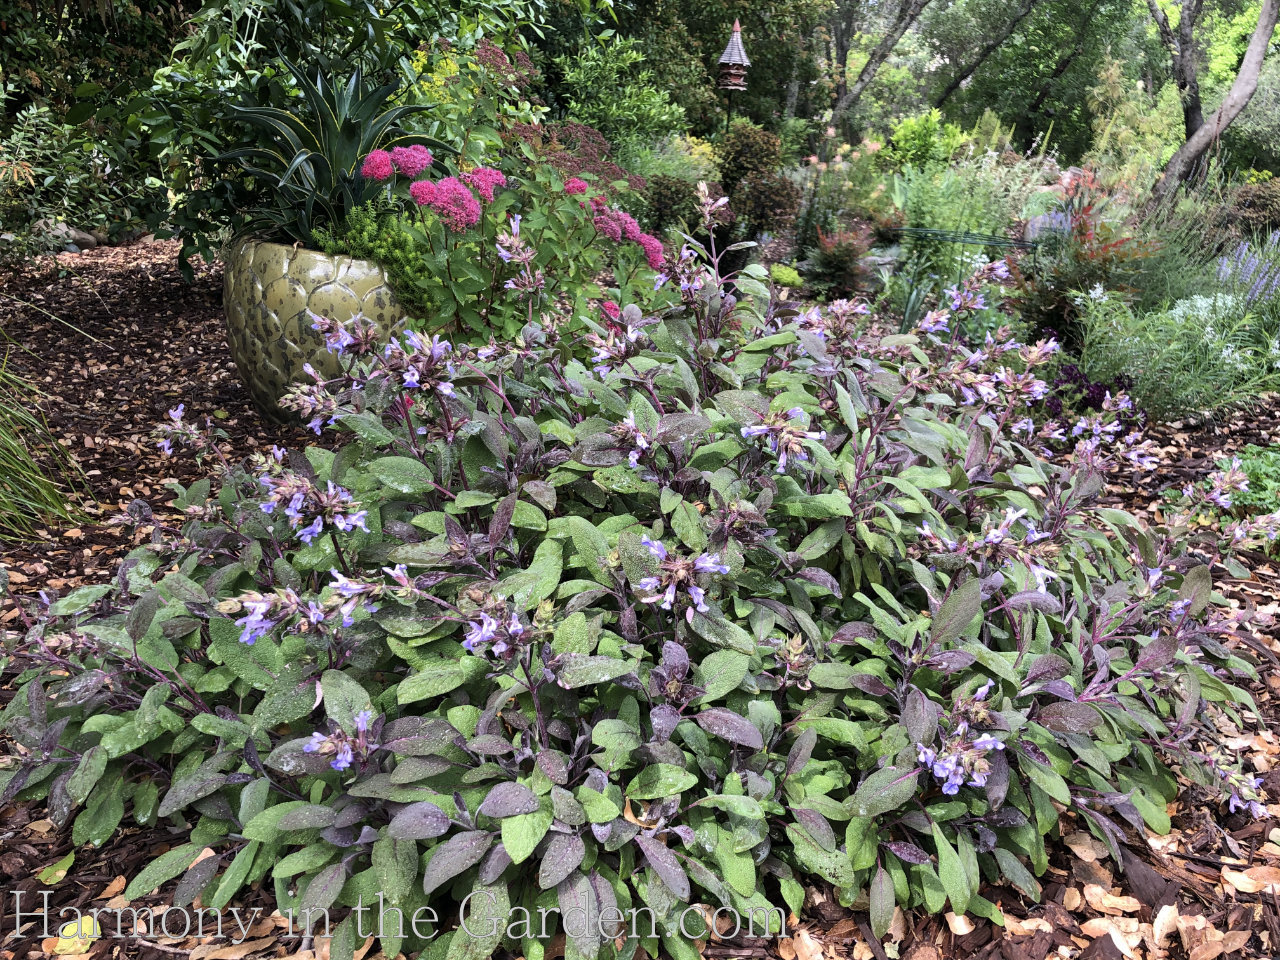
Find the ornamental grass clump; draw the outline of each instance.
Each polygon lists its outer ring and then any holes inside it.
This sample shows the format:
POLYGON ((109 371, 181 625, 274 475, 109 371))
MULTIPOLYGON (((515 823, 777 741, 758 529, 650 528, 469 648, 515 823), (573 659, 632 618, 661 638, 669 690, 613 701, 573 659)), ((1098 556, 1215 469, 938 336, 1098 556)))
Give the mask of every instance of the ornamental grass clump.
POLYGON ((652 316, 631 304, 597 322, 526 325, 516 339, 479 348, 417 337, 380 348, 359 329, 317 322, 345 372, 297 387, 289 402, 346 441, 233 465, 177 495, 182 529, 160 523, 113 580, 57 599, 11 648, 23 684, 2 717, 14 749, 0 801, 41 797, 77 843, 105 844, 127 821, 191 833, 130 880, 131 899, 178 877, 173 901, 223 908, 249 884, 270 883, 281 911, 330 911, 338 957, 374 930, 367 909, 397 911, 379 933, 383 952, 480 959, 503 947, 537 960, 560 931, 568 958, 658 956, 694 960, 706 905, 775 935, 814 884, 870 913, 872 930, 884 935, 896 907, 998 916, 984 882, 1037 898, 1050 836, 1065 811, 1116 851, 1127 834, 1168 830, 1176 762, 1231 810, 1266 801, 1223 747, 1214 719, 1252 704, 1232 683, 1251 674, 1212 603, 1208 569, 1186 550, 1193 539, 1146 530, 1125 512, 1094 505, 1110 467, 1142 468, 1144 442, 1131 432, 1087 431, 1057 463, 1034 452, 1061 429, 1025 421, 1054 343, 1017 344, 1002 330, 976 351, 950 335, 973 304, 935 312, 928 331, 879 338, 858 332, 866 305, 845 301, 803 313, 770 297, 762 267, 723 277, 720 249, 687 246, 671 268, 680 301, 652 316))

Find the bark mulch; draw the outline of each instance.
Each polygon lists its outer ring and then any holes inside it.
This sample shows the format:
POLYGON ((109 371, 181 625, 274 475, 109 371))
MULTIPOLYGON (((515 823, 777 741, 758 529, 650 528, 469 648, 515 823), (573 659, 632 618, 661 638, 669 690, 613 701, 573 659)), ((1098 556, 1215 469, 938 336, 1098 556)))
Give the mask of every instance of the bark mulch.
MULTIPOLYGON (((302 429, 270 423, 256 413, 230 359, 221 312, 221 269, 199 266, 194 284, 185 283, 177 268, 178 241, 163 241, 59 255, 56 266, 47 265, 0 282, 0 356, 7 352, 9 366, 46 394, 40 407, 55 438, 69 450, 85 471, 85 489, 68 494, 83 514, 77 523, 42 529, 33 540, 0 542, 0 564, 9 569, 12 593, 21 598, 45 589, 62 593, 83 582, 102 582, 149 528, 132 529, 108 523, 136 499, 147 500, 158 515, 171 496, 164 484, 175 481, 188 484, 207 474, 188 455, 162 456, 149 434, 169 409, 185 403, 187 420, 200 425, 210 418, 228 434, 229 453, 237 458, 276 444, 299 445, 305 437, 302 429)), ((17 626, 18 610, 10 599, 0 609, 0 628, 17 626)))
MULTIPOLYGON (((216 268, 202 268, 192 286, 184 284, 176 268, 176 243, 151 243, 60 257, 58 268, 11 278, 0 291, 0 330, 11 339, 10 362, 47 393, 43 408, 53 431, 84 467, 89 487, 81 523, 44 531, 31 543, 0 542, 0 564, 8 568, 18 598, 102 580, 145 533, 108 523, 136 498, 146 499, 162 518, 170 481, 189 483, 205 474, 188 457, 162 458, 148 434, 167 409, 184 402, 189 420, 212 418, 228 433, 229 454, 237 457, 275 445, 303 445, 310 435, 264 421, 254 411, 229 359, 220 312, 220 277, 216 268)), ((1213 959, 1280 956, 1280 830, 1212 806, 1193 789, 1170 808, 1175 829, 1166 837, 1130 835, 1121 864, 1071 816, 1064 817, 1038 904, 999 883, 982 891, 1005 912, 1004 929, 986 920, 898 914, 884 944, 872 939, 865 912, 843 908, 823 889, 813 889, 802 920, 793 917, 781 941, 714 940, 702 948, 704 957, 797 960, 1026 960, 1213 959)), ((35 929, 14 937, 12 918, 13 890, 24 891, 23 908, 48 891, 50 907, 160 907, 172 901, 169 890, 130 902, 123 897, 125 880, 156 855, 186 839, 165 829, 126 831, 103 849, 72 848, 67 830, 56 828, 41 807, 14 805, 0 811, 1 960, 43 956, 55 949, 76 952, 35 929)), ((1253 615, 1232 643, 1263 665, 1253 691, 1259 712, 1243 714, 1241 728, 1225 727, 1233 747, 1264 775, 1270 797, 1280 799, 1280 672, 1273 668, 1280 645, 1274 630, 1256 625, 1280 603, 1280 564, 1266 554, 1254 554, 1248 578, 1215 569, 1215 585, 1233 604, 1253 615)), ((1164 508, 1160 492, 1200 479, 1240 445, 1280 441, 1280 402, 1274 399, 1219 424, 1157 427, 1165 462, 1151 477, 1122 478, 1106 492, 1110 502, 1157 522, 1164 508)), ((250 929, 216 941, 174 936, 157 942, 104 938, 88 948, 90 957, 185 957, 191 960, 248 960, 260 957, 326 958, 329 944, 286 936, 265 888, 239 902, 250 929)), ((13 602, 0 609, 0 630, 22 626, 13 602)), ((374 942, 356 955, 379 958, 374 942)), ((545 960, 562 955, 553 940, 545 960)))

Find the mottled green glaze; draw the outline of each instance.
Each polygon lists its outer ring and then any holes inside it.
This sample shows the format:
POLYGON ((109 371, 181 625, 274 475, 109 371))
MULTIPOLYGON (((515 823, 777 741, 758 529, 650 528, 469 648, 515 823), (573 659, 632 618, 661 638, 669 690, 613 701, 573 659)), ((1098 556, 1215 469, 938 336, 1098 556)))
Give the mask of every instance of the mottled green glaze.
POLYGON ((376 325, 385 340, 403 325, 404 311, 391 292, 384 270, 371 262, 273 243, 245 239, 232 247, 227 256, 224 277, 224 304, 231 354, 243 381, 262 411, 277 420, 287 416, 276 403, 295 381, 309 381, 302 367, 309 362, 319 372, 331 375, 338 373, 338 358, 327 351, 319 333, 311 328, 311 313, 346 322, 359 313, 376 325))

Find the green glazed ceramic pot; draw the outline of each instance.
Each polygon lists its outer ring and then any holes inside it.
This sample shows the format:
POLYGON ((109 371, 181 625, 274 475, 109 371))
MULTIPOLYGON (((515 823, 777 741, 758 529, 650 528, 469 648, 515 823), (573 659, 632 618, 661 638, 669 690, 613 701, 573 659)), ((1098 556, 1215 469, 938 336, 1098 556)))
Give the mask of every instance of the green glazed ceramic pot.
POLYGON ((391 291, 385 272, 372 262, 263 241, 242 240, 227 252, 224 276, 224 305, 231 353, 241 377, 258 407, 274 420, 289 418, 276 402, 297 381, 310 381, 302 368, 309 362, 321 374, 335 375, 339 372, 338 357, 327 352, 321 335, 312 328, 312 313, 346 322, 359 314, 376 325, 384 339, 389 339, 403 325, 404 311, 391 291))

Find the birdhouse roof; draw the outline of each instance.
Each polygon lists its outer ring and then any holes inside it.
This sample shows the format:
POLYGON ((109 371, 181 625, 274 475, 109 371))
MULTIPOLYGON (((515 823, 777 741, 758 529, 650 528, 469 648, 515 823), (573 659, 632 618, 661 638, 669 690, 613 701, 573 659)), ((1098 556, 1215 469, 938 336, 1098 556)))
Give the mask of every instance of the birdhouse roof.
POLYGON ((731 37, 724 51, 719 59, 719 64, 727 64, 740 65, 746 67, 750 67, 750 61, 745 52, 741 38, 741 29, 739 21, 735 20, 731 37))

